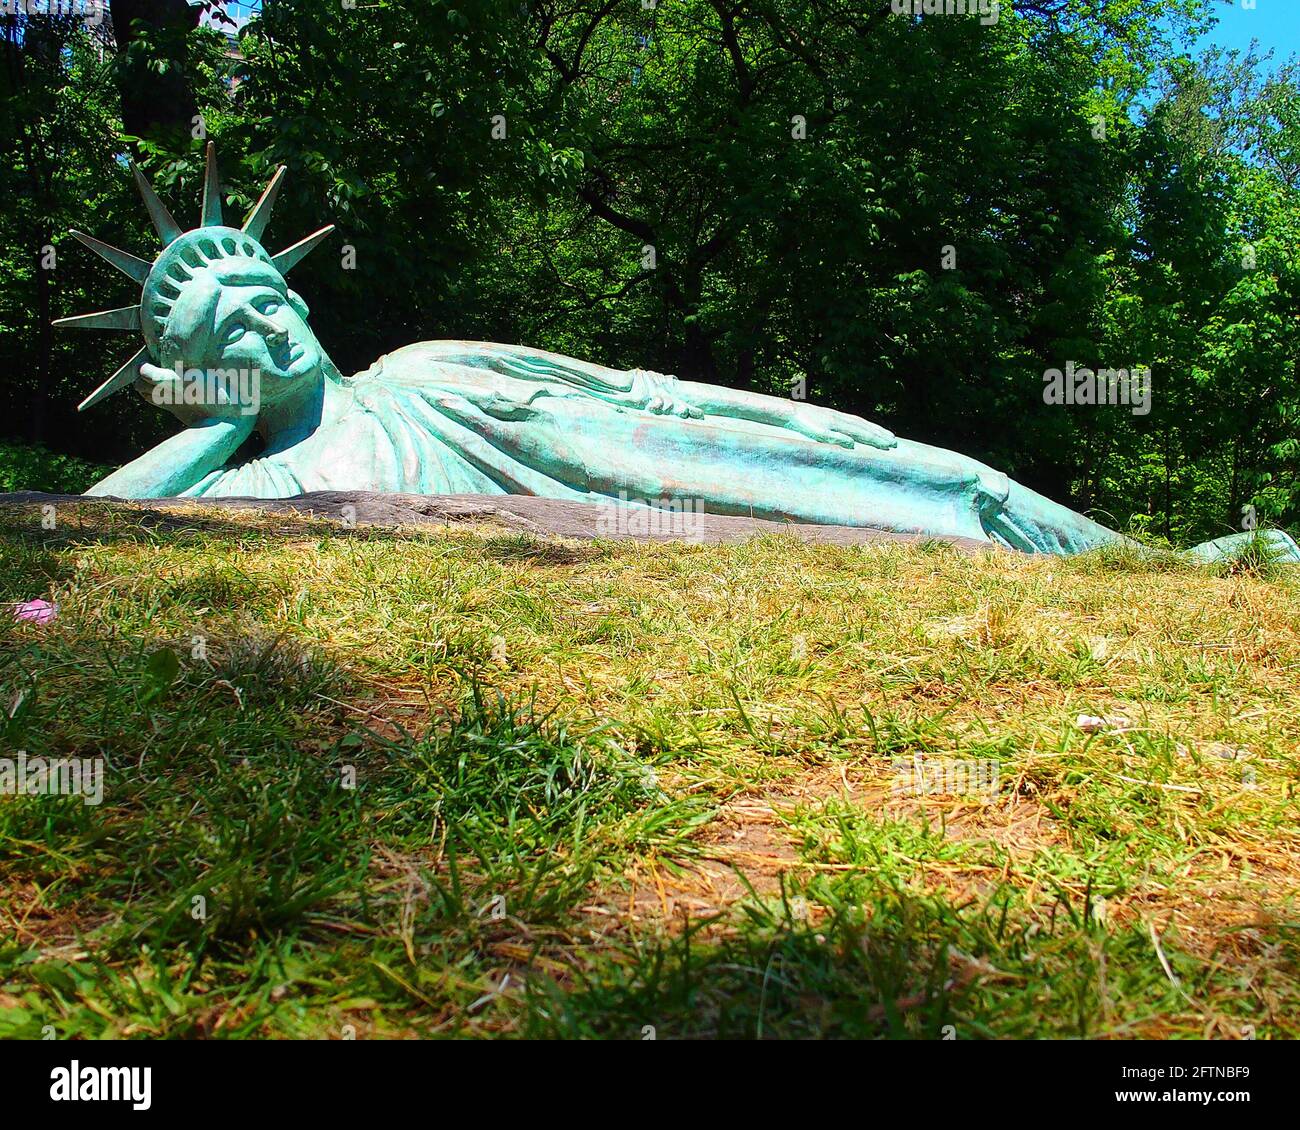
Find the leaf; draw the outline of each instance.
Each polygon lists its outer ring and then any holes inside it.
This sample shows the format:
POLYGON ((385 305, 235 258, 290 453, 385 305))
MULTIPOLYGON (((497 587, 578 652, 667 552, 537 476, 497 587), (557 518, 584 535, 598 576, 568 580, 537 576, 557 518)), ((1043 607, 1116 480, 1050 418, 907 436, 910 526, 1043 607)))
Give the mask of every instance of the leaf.
POLYGON ((149 702, 161 695, 174 683, 181 669, 180 661, 174 650, 169 647, 163 647, 152 652, 146 662, 146 682, 148 686, 144 701, 149 702))

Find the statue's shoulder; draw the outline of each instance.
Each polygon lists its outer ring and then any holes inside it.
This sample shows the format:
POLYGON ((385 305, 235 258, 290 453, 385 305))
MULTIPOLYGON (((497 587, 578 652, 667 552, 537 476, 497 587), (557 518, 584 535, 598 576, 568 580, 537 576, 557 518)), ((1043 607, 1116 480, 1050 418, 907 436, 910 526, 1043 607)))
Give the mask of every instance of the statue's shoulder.
POLYGON ((404 376, 412 371, 424 371, 437 366, 455 365, 486 369, 494 368, 497 363, 518 353, 520 348, 497 343, 456 340, 438 340, 414 343, 400 348, 380 359, 386 373, 404 376))
POLYGON ((359 394, 365 389, 376 391, 382 389, 398 395, 452 389, 472 389, 480 391, 490 387, 506 390, 518 384, 521 350, 501 344, 453 340, 418 342, 400 348, 383 356, 367 370, 351 379, 359 394))
POLYGON ((427 375, 432 364, 431 360, 423 359, 418 352, 410 352, 416 347, 404 347, 390 353, 382 355, 366 369, 345 380, 359 402, 364 402, 367 398, 391 393, 404 385, 417 382, 421 374, 427 375))

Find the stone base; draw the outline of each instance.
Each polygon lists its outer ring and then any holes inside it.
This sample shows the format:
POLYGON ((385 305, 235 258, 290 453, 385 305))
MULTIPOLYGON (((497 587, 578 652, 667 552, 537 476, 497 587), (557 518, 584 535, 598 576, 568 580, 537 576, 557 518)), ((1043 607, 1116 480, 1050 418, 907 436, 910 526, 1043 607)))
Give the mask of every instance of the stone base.
POLYGON ((993 550, 994 545, 962 537, 945 537, 853 527, 793 523, 734 516, 623 510, 612 520, 610 507, 520 495, 425 495, 360 492, 315 492, 283 499, 219 498, 196 500, 170 498, 133 500, 24 492, 0 494, 0 506, 27 506, 55 503, 128 508, 146 512, 166 512, 173 520, 196 507, 276 513, 291 511, 314 517, 377 527, 484 525, 527 534, 583 539, 602 537, 612 540, 667 541, 677 540, 711 544, 741 541, 760 533, 789 532, 808 542, 842 544, 944 542, 968 552, 993 550))

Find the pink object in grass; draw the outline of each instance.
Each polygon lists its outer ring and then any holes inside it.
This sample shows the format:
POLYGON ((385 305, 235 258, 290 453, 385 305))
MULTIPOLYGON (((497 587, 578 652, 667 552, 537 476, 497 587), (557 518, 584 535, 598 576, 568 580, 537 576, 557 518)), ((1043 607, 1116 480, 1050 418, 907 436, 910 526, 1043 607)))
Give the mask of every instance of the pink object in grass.
POLYGON ((39 599, 34 601, 19 603, 14 606, 15 619, 29 621, 39 624, 44 624, 53 620, 57 616, 58 606, 39 599))

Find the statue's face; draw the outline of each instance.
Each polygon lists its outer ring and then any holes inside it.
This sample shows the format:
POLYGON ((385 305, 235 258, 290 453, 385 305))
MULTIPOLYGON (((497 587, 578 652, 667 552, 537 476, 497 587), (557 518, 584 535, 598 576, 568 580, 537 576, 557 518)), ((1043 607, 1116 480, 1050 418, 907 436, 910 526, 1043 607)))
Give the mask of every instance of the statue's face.
POLYGON ((304 389, 319 379, 321 349, 307 323, 305 306, 294 295, 283 293, 268 285, 226 285, 222 287, 215 309, 210 338, 211 347, 220 355, 214 367, 261 372, 263 402, 275 402, 304 389))
MULTIPOLYGON (((166 309, 156 351, 162 369, 197 375, 220 373, 224 380, 238 378, 239 406, 257 411, 268 405, 291 404, 313 393, 324 379, 325 357, 307 322, 307 308, 270 263, 243 257, 231 257, 187 270, 183 282, 174 274, 161 280, 145 305, 166 309)), ((193 406, 196 402, 188 398, 193 389, 187 387, 185 405, 193 406)), ((208 401, 224 394, 215 391, 205 394, 208 401)), ((150 373, 156 383, 161 375, 150 373)), ((147 395, 156 395, 152 385, 147 395)))

